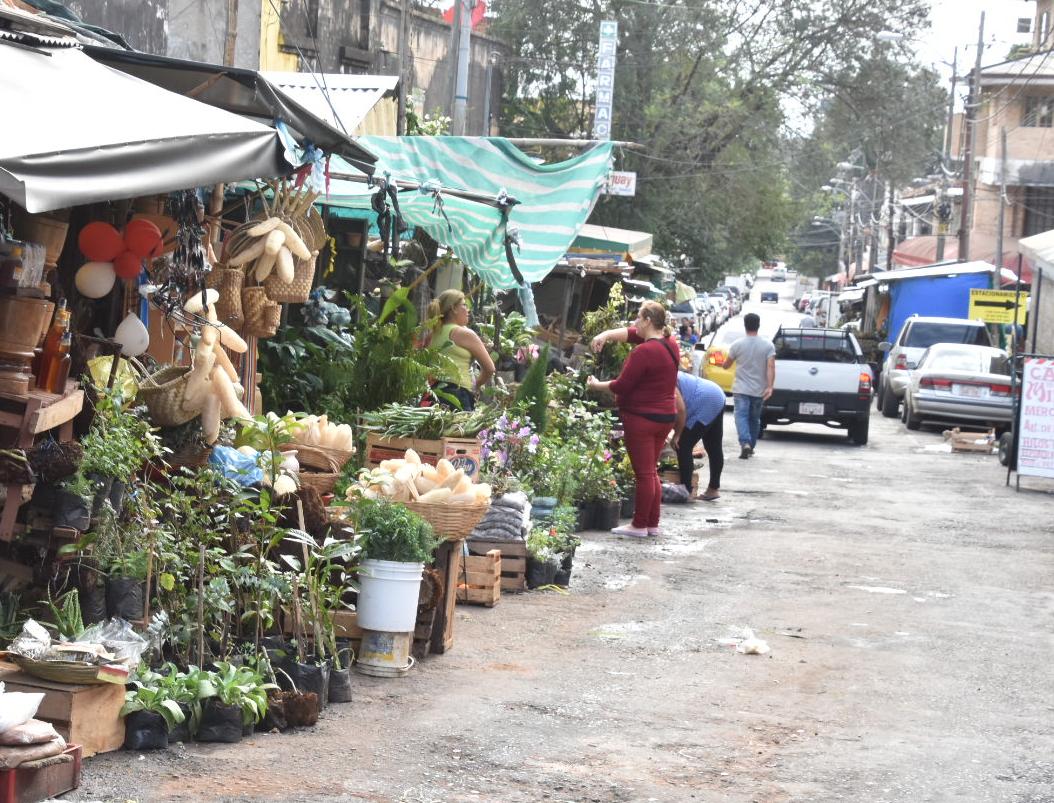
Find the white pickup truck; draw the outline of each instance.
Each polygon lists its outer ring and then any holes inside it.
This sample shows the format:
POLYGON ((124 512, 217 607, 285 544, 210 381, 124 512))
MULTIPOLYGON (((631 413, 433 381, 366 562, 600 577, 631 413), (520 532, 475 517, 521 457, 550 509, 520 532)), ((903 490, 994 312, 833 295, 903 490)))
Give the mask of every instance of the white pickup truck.
POLYGON ((762 425, 801 423, 819 423, 830 427, 845 428, 851 441, 863 446, 868 442, 870 404, 874 377, 854 336, 849 332, 836 329, 804 328, 781 328, 773 339, 776 361, 776 375, 773 393, 763 406, 762 425))

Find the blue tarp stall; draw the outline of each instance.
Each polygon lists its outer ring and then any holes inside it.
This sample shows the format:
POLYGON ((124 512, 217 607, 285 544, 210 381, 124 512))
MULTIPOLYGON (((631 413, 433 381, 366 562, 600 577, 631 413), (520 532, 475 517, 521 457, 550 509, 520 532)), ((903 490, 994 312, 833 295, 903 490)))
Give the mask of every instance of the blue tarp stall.
POLYGON ((912 315, 964 318, 968 316, 971 289, 989 289, 992 285, 992 276, 996 268, 988 262, 972 262, 968 263, 948 263, 919 268, 898 270, 876 274, 867 282, 857 284, 863 286, 871 282, 888 284, 891 302, 888 321, 887 340, 894 342, 906 320, 912 315))

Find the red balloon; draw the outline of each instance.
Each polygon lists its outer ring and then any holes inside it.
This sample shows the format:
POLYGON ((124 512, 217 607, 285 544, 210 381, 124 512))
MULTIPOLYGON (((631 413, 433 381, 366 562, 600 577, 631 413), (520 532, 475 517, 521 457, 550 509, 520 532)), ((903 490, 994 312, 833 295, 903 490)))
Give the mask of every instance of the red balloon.
POLYGON ((88 223, 78 234, 78 245, 81 251, 89 261, 112 262, 126 247, 120 234, 112 225, 99 221, 88 223))
POLYGON ((144 219, 136 219, 131 221, 126 225, 123 236, 125 247, 139 257, 145 259, 160 256, 163 246, 163 239, 160 229, 151 221, 144 219))
POLYGON ((125 280, 133 280, 138 277, 142 269, 142 259, 133 252, 129 250, 121 253, 113 260, 114 270, 117 276, 125 280))

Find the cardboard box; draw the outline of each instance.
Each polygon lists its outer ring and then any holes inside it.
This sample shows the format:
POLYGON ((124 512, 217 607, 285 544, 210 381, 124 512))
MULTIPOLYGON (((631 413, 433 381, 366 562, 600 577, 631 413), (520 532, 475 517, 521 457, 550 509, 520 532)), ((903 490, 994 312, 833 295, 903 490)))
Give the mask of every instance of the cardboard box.
POLYGON ((432 439, 384 438, 374 433, 370 433, 367 438, 366 457, 366 466, 377 467, 384 460, 402 458, 409 448, 417 452, 423 463, 434 465, 442 458, 449 460, 455 467, 464 469, 466 475, 477 481, 481 456, 481 445, 476 438, 454 438, 432 439))

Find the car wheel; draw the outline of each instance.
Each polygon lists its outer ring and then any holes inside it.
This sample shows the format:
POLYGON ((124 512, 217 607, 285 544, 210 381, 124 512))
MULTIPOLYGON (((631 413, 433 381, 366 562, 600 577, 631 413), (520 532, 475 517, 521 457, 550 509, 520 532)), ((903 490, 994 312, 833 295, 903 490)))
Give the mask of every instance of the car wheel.
POLYGON ((908 402, 907 396, 905 397, 904 404, 904 408, 903 421, 908 430, 916 431, 920 429, 922 421, 921 418, 914 414, 908 402))
POLYGON ((885 393, 884 392, 884 386, 880 383, 877 390, 876 397, 876 410, 881 411, 883 406, 885 393))
POLYGON ((848 436, 850 441, 858 445, 863 446, 868 443, 870 417, 866 416, 851 423, 848 427, 848 436))
POLYGON ((887 387, 884 392, 880 409, 883 416, 887 418, 896 418, 898 413, 899 403, 892 389, 887 387))
POLYGON ((1010 466, 1012 460, 1013 440, 1013 434, 1010 432, 1003 432, 998 439, 998 457, 1000 464, 1006 467, 1010 466))

